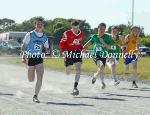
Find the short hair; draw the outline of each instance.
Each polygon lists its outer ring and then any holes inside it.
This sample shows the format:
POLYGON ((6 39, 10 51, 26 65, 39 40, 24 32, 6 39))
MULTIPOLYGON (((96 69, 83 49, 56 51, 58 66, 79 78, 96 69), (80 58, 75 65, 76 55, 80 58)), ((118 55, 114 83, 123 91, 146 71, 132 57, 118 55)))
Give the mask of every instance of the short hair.
POLYGON ((111 30, 117 29, 118 31, 118 27, 117 26, 113 26, 112 25, 111 30))
POLYGON ((35 25, 37 21, 39 21, 43 23, 44 21, 45 20, 41 17, 36 17, 34 21, 34 23, 35 25))
POLYGON ((104 26, 106 29, 106 24, 105 23, 101 23, 98 25, 98 29, 100 26, 104 26))
POLYGON ((132 25, 131 30, 135 29, 139 29, 139 27, 137 26, 133 26, 132 25))
POLYGON ((79 22, 77 21, 72 21, 71 24, 71 26, 78 26, 79 24, 79 22))

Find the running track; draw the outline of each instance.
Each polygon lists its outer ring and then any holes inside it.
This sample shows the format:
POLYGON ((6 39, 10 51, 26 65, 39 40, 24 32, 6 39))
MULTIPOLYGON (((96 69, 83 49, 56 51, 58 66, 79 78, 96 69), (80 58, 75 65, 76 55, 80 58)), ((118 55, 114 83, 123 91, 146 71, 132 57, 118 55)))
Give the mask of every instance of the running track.
POLYGON ((131 89, 131 82, 122 81, 120 85, 116 87, 111 84, 111 79, 106 79, 107 87, 103 90, 100 89, 100 80, 98 79, 95 85, 91 85, 91 77, 82 75, 79 85, 80 95, 75 97, 71 96, 70 93, 72 89, 74 78, 74 74, 67 76, 62 72, 60 72, 49 70, 45 70, 43 85, 39 98, 41 102, 40 104, 32 103, 32 97, 34 93, 34 89, 35 83, 29 83, 26 76, 26 65, 20 66, 10 65, 4 64, 0 64, 0 115, 150 115, 150 85, 144 84, 139 84, 139 89, 131 89))

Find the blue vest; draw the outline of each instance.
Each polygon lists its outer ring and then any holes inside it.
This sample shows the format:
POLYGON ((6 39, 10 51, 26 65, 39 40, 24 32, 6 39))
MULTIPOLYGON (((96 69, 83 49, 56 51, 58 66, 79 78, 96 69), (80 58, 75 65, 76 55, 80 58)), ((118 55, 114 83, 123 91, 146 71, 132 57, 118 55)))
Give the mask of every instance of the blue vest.
POLYGON ((47 39, 46 35, 42 34, 44 35, 40 37, 39 38, 33 30, 31 33, 30 31, 30 40, 27 47, 27 54, 30 55, 38 56, 42 54, 43 53, 42 50, 44 47, 44 45, 47 40, 47 39))

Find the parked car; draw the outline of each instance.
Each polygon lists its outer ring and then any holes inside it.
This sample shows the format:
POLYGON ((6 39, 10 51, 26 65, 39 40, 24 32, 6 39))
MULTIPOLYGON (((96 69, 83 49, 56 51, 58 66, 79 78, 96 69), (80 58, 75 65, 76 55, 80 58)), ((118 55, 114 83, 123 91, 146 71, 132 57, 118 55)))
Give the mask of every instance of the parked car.
POLYGON ((1 39, 0 41, 0 50, 2 47, 2 43, 3 43, 1 39))
POLYGON ((139 47, 141 56, 150 56, 150 48, 148 47, 139 47))
POLYGON ((7 52, 5 53, 9 52, 7 53, 13 53, 20 54, 21 50, 21 45, 16 41, 12 40, 8 40, 8 41, 5 40, 0 43, 1 45, 0 46, 1 50, 7 52))

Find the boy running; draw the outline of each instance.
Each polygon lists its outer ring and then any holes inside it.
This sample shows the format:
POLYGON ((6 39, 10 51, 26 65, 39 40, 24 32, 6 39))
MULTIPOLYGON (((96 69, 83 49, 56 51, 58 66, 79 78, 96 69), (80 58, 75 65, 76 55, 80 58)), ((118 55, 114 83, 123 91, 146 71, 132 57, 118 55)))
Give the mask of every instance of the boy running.
POLYGON ((36 18, 34 22, 35 30, 32 31, 27 33, 23 41, 22 49, 23 55, 22 62, 26 63, 28 66, 28 80, 31 82, 33 82, 35 78, 35 70, 37 74, 37 80, 35 88, 35 95, 33 97, 33 102, 40 103, 40 101, 38 99, 38 95, 40 91, 42 84, 44 70, 43 63, 43 57, 42 59, 43 55, 44 57, 43 48, 46 49, 47 52, 49 47, 48 40, 45 34, 43 34, 43 19, 41 18, 36 18), (26 56, 28 58, 25 58, 25 54, 26 56))
POLYGON ((125 65, 129 65, 131 62, 133 70, 132 73, 133 77, 131 78, 133 78, 132 87, 137 88, 138 88, 137 83, 136 85, 137 71, 137 64, 138 58, 137 60, 138 54, 137 55, 138 51, 138 43, 137 45, 138 40, 139 28, 137 26, 133 26, 131 29, 131 30, 130 34, 125 37, 126 48, 125 51, 125 59, 124 63, 125 65))
POLYGON ((95 73, 92 80, 92 83, 93 85, 96 81, 97 77, 100 77, 102 85, 101 89, 102 88, 103 90, 106 86, 105 82, 104 81, 104 69, 106 62, 108 51, 109 48, 111 48, 112 41, 111 37, 107 34, 105 33, 106 25, 105 23, 100 23, 98 27, 98 34, 96 34, 92 35, 89 41, 85 44, 83 48, 86 48, 88 45, 93 44, 94 44, 93 51, 94 55, 93 53, 93 57, 94 61, 98 68, 97 72, 95 73))
POLYGON ((70 69, 71 69, 70 67, 74 64, 76 68, 76 72, 74 86, 73 90, 71 94, 74 95, 79 95, 79 91, 77 87, 79 82, 80 76, 80 72, 82 60, 81 52, 83 48, 82 45, 82 40, 84 36, 84 35, 83 31, 82 33, 79 27, 79 22, 75 21, 74 20, 71 24, 71 29, 68 30, 64 32, 62 38, 60 42, 60 47, 62 54, 65 58, 64 57, 64 62, 66 69, 66 73, 69 74, 70 74, 70 69))
POLYGON ((112 57, 108 58, 106 64, 107 62, 107 64, 111 70, 112 77, 114 80, 114 85, 117 86, 120 82, 116 76, 116 66, 121 55, 121 49, 120 45, 122 44, 122 40, 119 38, 123 36, 119 36, 118 31, 118 30, 117 26, 112 26, 111 29, 111 35, 110 35, 114 43, 114 47, 111 49, 109 49, 109 53, 112 53, 112 57))

